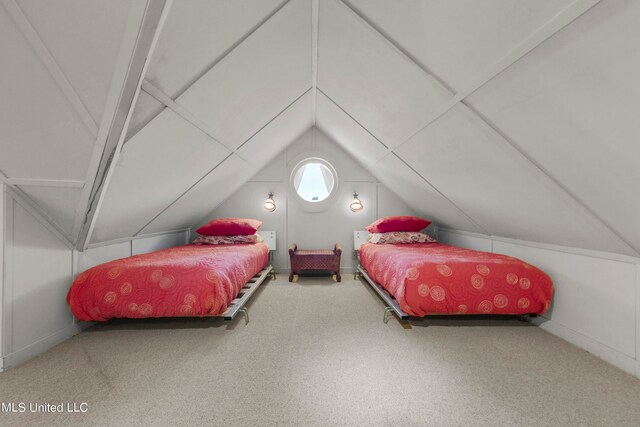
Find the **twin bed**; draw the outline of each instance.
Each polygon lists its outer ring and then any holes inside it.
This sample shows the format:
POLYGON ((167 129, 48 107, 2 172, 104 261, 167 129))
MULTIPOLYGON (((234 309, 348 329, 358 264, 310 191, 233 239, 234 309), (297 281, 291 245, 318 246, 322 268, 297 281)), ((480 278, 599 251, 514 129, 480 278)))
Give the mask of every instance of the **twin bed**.
MULTIPOLYGON (((96 266, 78 275, 68 293, 67 300, 75 317, 83 321, 106 321, 116 318, 185 317, 222 317, 230 321, 239 313, 244 314, 246 323, 249 318, 245 303, 268 276, 275 278, 275 273, 269 262, 269 248, 255 233, 260 224, 254 224, 244 230, 236 228, 229 230, 228 223, 226 230, 214 229, 215 233, 248 233, 198 238, 190 244, 116 260, 96 266)), ((236 222, 245 220, 232 219, 236 222)))
MULTIPOLYGON (((432 315, 460 315, 487 314, 510 315, 540 315, 550 307, 553 293, 553 282, 542 270, 514 257, 441 244, 421 231, 432 223, 427 219, 410 216, 383 217, 366 227, 369 234, 366 242, 361 244, 358 250, 359 264, 356 271, 387 304, 383 319, 386 324, 393 314, 402 319, 432 315)), ((356 232, 353 240, 361 234, 356 232)))
MULTIPOLYGON (((219 316, 231 321, 240 312, 248 323, 248 315, 244 303, 268 276, 276 276, 269 262, 269 248, 254 234, 260 225, 258 221, 245 229, 234 226, 221 229, 214 227, 209 233, 241 233, 245 234, 202 237, 191 244, 112 261, 89 269, 77 277, 67 295, 67 300, 74 315, 82 321, 107 321, 114 318, 183 317, 206 317, 219 316)), ((402 318, 441 314, 503 314, 510 315, 541 314, 548 309, 552 299, 553 285, 549 277, 536 267, 512 257, 439 244, 421 232, 389 231, 384 223, 369 228, 372 233, 368 243, 361 244, 358 252, 360 262, 357 271, 388 304, 384 318, 385 324, 393 313, 402 318)), ((428 221, 411 224, 404 218, 400 223, 391 221, 392 227, 422 229, 428 221)), ((203 226, 198 232, 208 232, 203 226)))
POLYGON ((381 244, 364 243, 359 250, 360 265, 357 270, 388 304, 384 319, 386 324, 389 313, 395 313, 399 318, 418 317, 437 314, 500 314, 509 315, 542 314, 550 305, 553 292, 553 285, 549 277, 539 269, 521 260, 508 256, 460 248, 434 242, 430 243, 395 244, 381 244))

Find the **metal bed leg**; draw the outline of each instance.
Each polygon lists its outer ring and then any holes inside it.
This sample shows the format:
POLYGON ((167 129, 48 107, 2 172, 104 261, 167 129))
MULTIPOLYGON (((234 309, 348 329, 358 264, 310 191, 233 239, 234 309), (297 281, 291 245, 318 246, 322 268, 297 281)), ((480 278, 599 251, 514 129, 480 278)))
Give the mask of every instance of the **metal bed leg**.
POLYGON ((274 268, 272 266, 271 275, 273 280, 276 280, 276 273, 274 268))
POLYGON ((245 307, 242 308, 237 311, 244 313, 245 322, 245 326, 246 325, 249 323, 250 319, 248 309, 245 307))
POLYGON ((391 307, 386 307, 384 311, 383 320, 383 321, 386 325, 390 319, 393 318, 393 313, 394 309, 391 307))

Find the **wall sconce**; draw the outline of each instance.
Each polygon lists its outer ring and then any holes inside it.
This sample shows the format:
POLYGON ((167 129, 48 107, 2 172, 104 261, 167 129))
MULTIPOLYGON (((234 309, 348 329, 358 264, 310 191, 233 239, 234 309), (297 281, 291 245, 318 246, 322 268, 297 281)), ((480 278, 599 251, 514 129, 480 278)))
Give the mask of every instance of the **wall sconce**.
POLYGON ((350 208, 352 212, 356 212, 361 210, 363 209, 363 205, 359 198, 358 197, 358 193, 354 191, 354 198, 350 204, 350 208))
POLYGON ((272 212, 276 210, 276 206, 275 202, 273 198, 273 192, 270 192, 268 196, 268 197, 264 203, 264 209, 270 212, 272 212))

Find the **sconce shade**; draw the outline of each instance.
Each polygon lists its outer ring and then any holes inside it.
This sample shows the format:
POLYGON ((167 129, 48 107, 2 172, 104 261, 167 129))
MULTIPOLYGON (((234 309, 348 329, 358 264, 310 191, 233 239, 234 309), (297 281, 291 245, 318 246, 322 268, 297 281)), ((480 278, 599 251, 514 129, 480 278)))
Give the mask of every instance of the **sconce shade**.
POLYGON ((358 197, 358 192, 354 193, 354 198, 350 204, 350 208, 352 212, 354 212, 359 211, 363 209, 363 205, 359 198, 358 197))
POLYGON ((274 201, 273 197, 273 193, 269 193, 268 197, 265 201, 263 207, 264 205, 265 210, 271 212, 275 211, 276 207, 275 201, 274 201))

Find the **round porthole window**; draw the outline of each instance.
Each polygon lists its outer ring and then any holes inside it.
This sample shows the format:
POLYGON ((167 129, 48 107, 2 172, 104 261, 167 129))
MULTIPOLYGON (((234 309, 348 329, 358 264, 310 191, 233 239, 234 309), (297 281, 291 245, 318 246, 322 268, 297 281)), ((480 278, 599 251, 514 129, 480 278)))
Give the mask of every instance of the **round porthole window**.
POLYGON ((291 173, 291 186, 296 195, 304 202, 314 205, 319 204, 321 206, 323 201, 327 201, 336 190, 338 181, 336 171, 330 163, 323 159, 314 157, 305 159, 295 165, 291 173))

